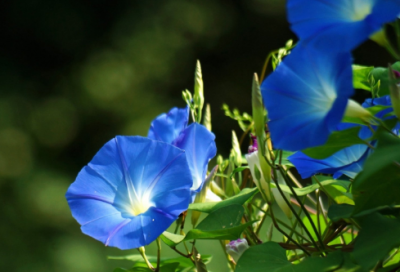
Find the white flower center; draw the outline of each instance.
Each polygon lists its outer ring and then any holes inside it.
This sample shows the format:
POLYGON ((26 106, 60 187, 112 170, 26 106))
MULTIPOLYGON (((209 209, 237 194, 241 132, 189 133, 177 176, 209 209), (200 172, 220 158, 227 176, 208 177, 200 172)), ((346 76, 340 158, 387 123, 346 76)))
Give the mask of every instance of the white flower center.
POLYGON ((136 216, 140 214, 145 213, 152 205, 148 198, 146 197, 144 197, 138 201, 135 201, 133 204, 131 201, 131 204, 129 208, 128 209, 128 213, 129 211, 132 215, 136 216))
MULTIPOLYGON (((372 4, 370 3, 357 3, 360 1, 355 1, 354 5, 354 12, 351 19, 353 21, 360 21, 365 19, 372 11, 372 4)), ((364 1, 366 0, 362 0, 364 1)))

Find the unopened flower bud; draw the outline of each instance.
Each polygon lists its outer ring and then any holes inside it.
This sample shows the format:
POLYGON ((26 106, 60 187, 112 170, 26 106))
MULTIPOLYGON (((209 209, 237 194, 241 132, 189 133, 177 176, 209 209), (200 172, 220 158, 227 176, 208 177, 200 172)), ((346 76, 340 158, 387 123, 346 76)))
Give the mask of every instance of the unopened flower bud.
POLYGON ((250 154, 246 154, 245 156, 247 160, 253 179, 254 182, 260 191, 265 201, 269 201, 271 200, 269 184, 271 180, 271 169, 269 165, 265 162, 264 158, 260 158, 263 160, 260 160, 259 155, 259 151, 256 151, 250 154), (265 163, 261 165, 260 161, 265 163))
POLYGON ((359 104, 355 101, 351 99, 348 99, 348 101, 345 112, 345 116, 359 118, 365 121, 369 121, 369 120, 372 116, 370 112, 364 108, 359 104))
POLYGON ((258 150, 258 146, 257 137, 255 135, 251 134, 250 135, 250 136, 252 140, 252 146, 251 144, 248 148, 248 154, 250 154, 258 150))
POLYGON ((226 245, 226 251, 234 260, 237 263, 240 257, 243 253, 245 251, 249 248, 248 244, 246 240, 247 239, 238 239, 232 241, 226 245))
POLYGON ((264 147, 262 143, 264 142, 265 138, 265 119, 264 108, 259 84, 257 74, 254 74, 253 80, 252 91, 252 112, 256 136, 261 145, 261 149, 260 149, 263 154, 265 153, 264 147))
POLYGON ((377 31, 370 36, 369 38, 378 44, 383 47, 386 47, 390 45, 390 44, 386 36, 386 34, 384 28, 382 28, 378 31, 377 31))

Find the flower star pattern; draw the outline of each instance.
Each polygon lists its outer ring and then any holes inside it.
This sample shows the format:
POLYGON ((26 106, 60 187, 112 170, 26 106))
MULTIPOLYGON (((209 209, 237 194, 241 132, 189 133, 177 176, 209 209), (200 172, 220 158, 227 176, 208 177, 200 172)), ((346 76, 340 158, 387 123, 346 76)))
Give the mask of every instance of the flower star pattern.
POLYGON ((151 124, 148 134, 148 138, 169 143, 186 151, 185 152, 188 164, 192 173, 193 181, 193 185, 191 189, 193 198, 202 188, 207 172, 208 163, 216 154, 215 137, 213 133, 207 130, 204 126, 197 123, 193 123, 187 126, 189 117, 189 107, 184 108, 172 108, 166 115, 165 113, 158 116, 151 124))
POLYGON ((273 144, 278 149, 295 151, 310 147, 324 144, 330 134, 340 122, 344 114, 349 98, 353 93, 351 62, 350 52, 334 54, 316 49, 310 46, 305 47, 300 42, 288 57, 280 63, 274 72, 265 79, 261 86, 263 101, 268 113, 269 127, 273 144))
POLYGON ((186 160, 184 151, 169 144, 136 136, 118 136, 105 144, 94 157, 90 163, 81 170, 75 181, 68 189, 66 197, 73 216, 81 225, 82 232, 100 241, 106 245, 126 249, 137 248, 151 243, 176 220, 181 213, 187 209, 191 198, 192 176, 186 160))
POLYGON ((287 4, 288 20, 291 24, 291 28, 301 40, 307 40, 307 42, 315 42, 318 47, 324 48, 328 48, 332 51, 348 51, 353 49, 366 40, 377 31, 381 29, 384 24, 395 20, 400 13, 400 1, 396 0, 288 0, 287 4))

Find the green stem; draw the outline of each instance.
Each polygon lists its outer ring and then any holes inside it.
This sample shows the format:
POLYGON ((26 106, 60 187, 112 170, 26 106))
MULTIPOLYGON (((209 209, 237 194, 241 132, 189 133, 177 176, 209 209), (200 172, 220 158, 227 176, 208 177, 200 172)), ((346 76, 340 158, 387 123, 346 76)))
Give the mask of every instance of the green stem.
POLYGON ((322 213, 324 220, 324 221, 327 227, 329 225, 329 221, 327 217, 327 213, 325 209, 324 208, 323 202, 321 197, 320 196, 319 201, 322 213))
POLYGON ((221 246, 228 263, 228 265, 232 272, 235 268, 235 264, 229 255, 226 251, 226 246, 223 240, 219 240, 221 246))
MULTIPOLYGON (((256 207, 262 211, 264 213, 259 224, 257 226, 255 232, 256 235, 259 235, 259 233, 264 222, 267 216, 267 212, 269 207, 267 204, 266 211, 264 211, 260 208, 256 206, 256 207)), ((252 204, 253 205, 255 206, 256 205, 252 204)))
POLYGON ((320 193, 319 189, 316 190, 317 204, 316 208, 317 214, 316 212, 317 220, 318 231, 320 234, 321 236, 321 231, 320 216, 319 217, 320 213, 320 203, 319 201, 320 197, 320 193))
MULTIPOLYGON (((290 183, 290 180, 288 180, 287 176, 283 169, 279 167, 282 176, 283 176, 287 183, 287 185, 298 202, 303 210, 311 225, 313 229, 316 234, 322 248, 324 250, 324 246, 323 241, 310 215, 297 195, 290 183)), ((316 249, 319 249, 318 245, 315 242, 311 234, 299 217, 298 219, 299 221, 302 225, 307 234, 313 242, 314 245, 316 249)), ((280 187, 278 182, 274 181, 277 186, 282 196, 284 195, 280 187)))
MULTIPOLYGON (((282 167, 290 178, 295 185, 299 188, 303 188, 302 184, 297 180, 295 176, 291 173, 289 169, 287 169, 287 167, 282 165, 282 167)), ((311 195, 308 194, 306 195, 309 200, 316 206, 316 200, 313 199, 311 195)))
POLYGON ((272 240, 273 230, 274 225, 272 222, 267 232, 267 241, 271 241, 272 240))
MULTIPOLYGON (((294 228, 293 226, 291 227, 285 223, 281 220, 277 218, 276 217, 276 221, 280 224, 287 228, 287 229, 291 231, 289 235, 291 238, 293 234, 294 233, 302 238, 308 242, 311 243, 311 241, 305 237, 297 231, 296 232, 295 228, 297 224, 297 221, 294 221, 294 228)), ((270 216, 267 211, 264 211, 259 207, 253 204, 252 205, 264 213, 265 216, 270 216)))
POLYGON ((159 236, 156 240, 157 246, 157 266, 156 271, 159 271, 160 267, 161 255, 161 240, 159 236))
MULTIPOLYGON (((309 243, 312 243, 311 240, 310 240, 296 230, 291 227, 285 223, 281 220, 277 218, 274 219, 279 223, 279 224, 284 226, 285 227, 289 230, 290 230, 297 235, 309 243)), ((268 215, 270 216, 269 213, 268 215)))
MULTIPOLYGON (((297 225, 297 221, 294 221, 293 218, 290 219, 291 223, 291 233, 289 234, 294 233, 296 236, 297 241, 301 242, 300 241, 300 237, 298 232, 296 231, 295 230, 295 229, 297 225)), ((305 237, 303 236, 301 236, 303 239, 303 241, 305 237)))
MULTIPOLYGON (((302 213, 302 209, 299 209, 298 216, 299 217, 300 217, 302 213)), ((298 223, 297 219, 294 224, 294 228, 296 228, 298 223)), ((291 238, 293 234, 293 229, 292 232, 290 234, 291 238)), ((302 202, 303 202, 304 205, 305 199, 304 197, 302 202)))
POLYGON ((139 253, 140 253, 149 269, 153 271, 155 271, 154 267, 152 265, 148 259, 145 253, 145 248, 143 247, 139 247, 141 248, 138 248, 139 253))
MULTIPOLYGON (((310 256, 310 253, 301 245, 294 240, 289 236, 288 236, 286 232, 285 232, 281 229, 280 228, 276 221, 276 219, 274 215, 273 210, 271 207, 270 210, 269 208, 271 218, 276 229, 280 232, 291 242, 296 245, 299 249, 303 250, 303 252, 309 256, 310 256)), ((268 203, 268 205, 271 205, 271 203, 268 203)))
POLYGON ((335 203, 337 202, 334 199, 324 187, 320 182, 316 176, 312 176, 316 182, 320 187, 321 190, 335 203))

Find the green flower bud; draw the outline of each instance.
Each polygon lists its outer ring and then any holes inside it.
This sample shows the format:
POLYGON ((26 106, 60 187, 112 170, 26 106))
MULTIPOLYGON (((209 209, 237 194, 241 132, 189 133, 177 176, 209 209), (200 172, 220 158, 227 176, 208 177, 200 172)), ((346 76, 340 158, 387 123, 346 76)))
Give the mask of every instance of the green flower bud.
POLYGON ((210 105, 207 103, 206 105, 204 118, 203 123, 204 127, 205 126, 210 132, 212 128, 211 123, 211 114, 210 105))
POLYGON ((194 94, 193 99, 195 106, 198 110, 197 115, 197 120, 195 121, 200 122, 201 120, 201 116, 204 103, 204 96, 203 83, 201 67, 199 60, 198 62, 197 60, 195 74, 195 79, 194 94))
POLYGON ((255 133, 260 144, 260 148, 263 155, 264 153, 265 155, 265 149, 263 144, 261 144, 265 142, 265 127, 264 108, 259 84, 257 74, 254 74, 253 80, 252 93, 252 112, 255 130, 255 133))
MULTIPOLYGON (((272 188, 271 190, 276 201, 278 205, 288 218, 291 219, 293 215, 291 210, 289 206, 287 204, 280 192, 278 188, 272 188)), ((280 185, 286 185, 286 183, 282 175, 278 171, 277 176, 277 181, 279 184, 280 185)), ((284 191, 284 195, 287 200, 290 200, 290 194, 285 192, 284 191)))
POLYGON ((351 99, 348 99, 348 101, 345 112, 345 116, 359 118, 365 121, 369 122, 372 117, 373 117, 369 111, 364 108, 359 104, 355 101, 351 99))
POLYGON ((386 47, 390 45, 385 33, 384 28, 382 28, 378 31, 377 31, 370 36, 369 38, 378 44, 383 47, 386 47))
POLYGON ((232 130, 232 148, 231 153, 233 160, 233 161, 236 166, 240 166, 242 163, 242 156, 238 139, 236 135, 235 131, 232 130))
POLYGON ((259 151, 255 151, 254 153, 248 154, 245 155, 247 161, 253 178, 253 180, 261 193, 265 201, 270 202, 272 199, 270 193, 271 170, 270 166, 265 162, 265 164, 261 165, 261 161, 265 161, 266 160, 263 158, 259 158, 259 151))

